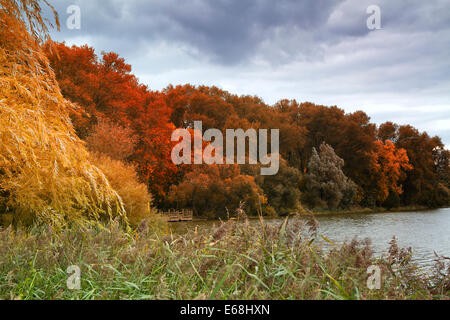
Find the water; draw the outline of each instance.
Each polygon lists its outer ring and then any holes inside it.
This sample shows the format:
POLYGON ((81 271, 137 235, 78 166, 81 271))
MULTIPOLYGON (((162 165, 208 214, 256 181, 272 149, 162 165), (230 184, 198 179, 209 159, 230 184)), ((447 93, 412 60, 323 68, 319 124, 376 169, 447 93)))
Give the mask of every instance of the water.
MULTIPOLYGON (((431 266, 435 257, 434 252, 445 256, 450 257, 450 208, 441 209, 411 212, 374 213, 321 215, 316 217, 319 222, 319 234, 326 237, 335 243, 341 243, 345 240, 350 240, 356 236, 360 239, 368 238, 372 239, 372 246, 377 254, 386 253, 389 247, 389 243, 394 235, 397 237, 399 247, 413 247, 413 261, 417 264, 423 266, 431 266)), ((182 233, 186 230, 197 226, 201 229, 209 228, 218 222, 206 221, 178 223, 172 225, 175 232, 182 233)), ((266 223, 280 223, 283 219, 268 219, 266 223)), ((253 223, 258 223, 252 219, 253 223)))

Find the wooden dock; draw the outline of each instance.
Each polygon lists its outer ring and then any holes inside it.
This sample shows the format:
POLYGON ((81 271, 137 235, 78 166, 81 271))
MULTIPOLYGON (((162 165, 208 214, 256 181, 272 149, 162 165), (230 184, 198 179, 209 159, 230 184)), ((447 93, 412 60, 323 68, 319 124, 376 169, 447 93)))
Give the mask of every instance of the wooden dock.
POLYGON ((175 210, 169 210, 168 212, 164 213, 163 214, 163 215, 169 223, 170 222, 176 222, 189 221, 193 221, 193 212, 190 210, 183 210, 179 211, 175 210))

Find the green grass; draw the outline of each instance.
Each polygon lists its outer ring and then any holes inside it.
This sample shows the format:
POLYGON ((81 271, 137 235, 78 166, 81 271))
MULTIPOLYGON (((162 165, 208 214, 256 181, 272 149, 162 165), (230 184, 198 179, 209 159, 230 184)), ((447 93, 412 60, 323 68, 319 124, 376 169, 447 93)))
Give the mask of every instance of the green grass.
POLYGON ((382 258, 375 257, 368 242, 351 241, 325 252, 318 243, 315 220, 304 223, 295 217, 278 226, 268 226, 261 220, 259 227, 252 227, 246 220, 226 222, 207 233, 190 232, 182 236, 166 234, 143 224, 138 231, 126 233, 116 222, 106 228, 93 228, 86 230, 68 228, 58 232, 44 227, 35 227, 29 230, 7 228, 0 231, 0 298, 5 299, 449 299, 449 267, 444 260, 438 261, 434 272, 427 274, 410 264, 410 251, 398 248, 394 240, 390 249, 382 258), (367 288, 367 268, 374 264, 381 268, 383 277, 381 290, 371 290, 367 288), (77 264, 81 269, 81 290, 69 290, 66 285, 67 277, 66 268, 77 264))

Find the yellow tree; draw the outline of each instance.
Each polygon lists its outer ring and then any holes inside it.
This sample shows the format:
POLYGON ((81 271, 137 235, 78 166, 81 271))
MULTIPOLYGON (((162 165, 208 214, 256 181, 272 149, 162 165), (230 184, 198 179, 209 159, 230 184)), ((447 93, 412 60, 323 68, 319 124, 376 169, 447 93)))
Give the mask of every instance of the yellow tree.
POLYGON ((77 138, 68 115, 73 105, 63 98, 47 59, 41 49, 42 42, 48 38, 46 22, 41 15, 40 1, 35 0, 0 0, 0 42, 0 211, 7 211, 13 214, 14 221, 25 223, 37 220, 55 225, 62 225, 66 220, 83 224, 93 219, 107 218, 117 214, 123 216, 124 211, 121 199, 109 184, 102 172, 89 162, 89 155, 82 141, 77 138))

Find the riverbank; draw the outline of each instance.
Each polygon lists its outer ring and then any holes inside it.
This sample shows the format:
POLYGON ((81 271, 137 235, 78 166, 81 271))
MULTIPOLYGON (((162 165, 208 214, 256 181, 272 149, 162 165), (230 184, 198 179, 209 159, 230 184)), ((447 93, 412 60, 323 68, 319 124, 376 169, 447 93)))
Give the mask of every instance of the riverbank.
MULTIPOLYGON (((314 216, 329 215, 362 214, 388 213, 399 212, 406 212, 425 211, 439 209, 441 208, 432 208, 424 206, 401 206, 403 207, 387 208, 380 207, 370 208, 363 208, 361 207, 348 209, 326 210, 307 209, 305 208, 299 212, 293 213, 289 216, 294 216, 298 215, 303 216, 313 215, 314 216)), ((194 216, 193 222, 214 221, 218 221, 218 219, 212 218, 208 219, 201 216, 194 216)), ((284 216, 265 216, 265 218, 281 218, 284 216)), ((258 219, 258 216, 250 216, 249 219, 258 219)))
MULTIPOLYGON (((372 208, 358 208, 338 210, 315 210, 303 209, 303 211, 299 213, 293 214, 290 216, 295 216, 296 214, 305 215, 316 215, 318 216, 323 215, 356 214, 362 214, 366 213, 370 214, 379 213, 404 212, 424 211, 431 210, 439 208, 431 208, 424 206, 403 206, 389 209, 380 207, 372 208)), ((12 223, 12 214, 0 214, 0 226, 6 227, 12 223)), ((218 219, 208 219, 201 216, 194 216, 190 221, 194 222, 213 221, 218 219)), ((249 218, 257 219, 257 217, 251 217, 249 218)), ((272 218, 271 216, 266 218, 272 218)), ((177 220, 178 222, 182 220, 177 220)))
POLYGON ((306 210, 300 214, 326 215, 335 214, 360 214, 367 213, 371 214, 378 213, 404 212, 423 211, 437 209, 439 208, 431 208, 424 206, 401 206, 403 207, 389 208, 391 209, 381 207, 369 208, 355 208, 351 209, 333 210, 306 210))
POLYGON ((286 224, 266 224, 263 219, 256 228, 245 220, 240 221, 232 220, 205 231, 193 229, 182 236, 161 231, 150 224, 142 224, 136 231, 126 232, 116 223, 104 228, 93 228, 82 230, 68 228, 57 233, 49 228, 37 227, 29 231, 8 229, 0 230, 0 298, 5 299, 449 299, 450 289, 449 274, 450 268, 444 259, 436 264, 436 269, 430 274, 425 274, 411 262, 411 251, 401 248, 392 240, 390 248, 382 258, 375 256, 368 242, 354 240, 341 244, 333 244, 332 250, 323 250, 317 230, 317 223, 314 219, 308 220, 293 218, 286 224), (71 290, 66 286, 69 275, 66 269, 71 266, 80 267, 80 289, 71 290), (379 268, 382 276, 379 289, 369 288, 367 271, 370 266, 379 268))

